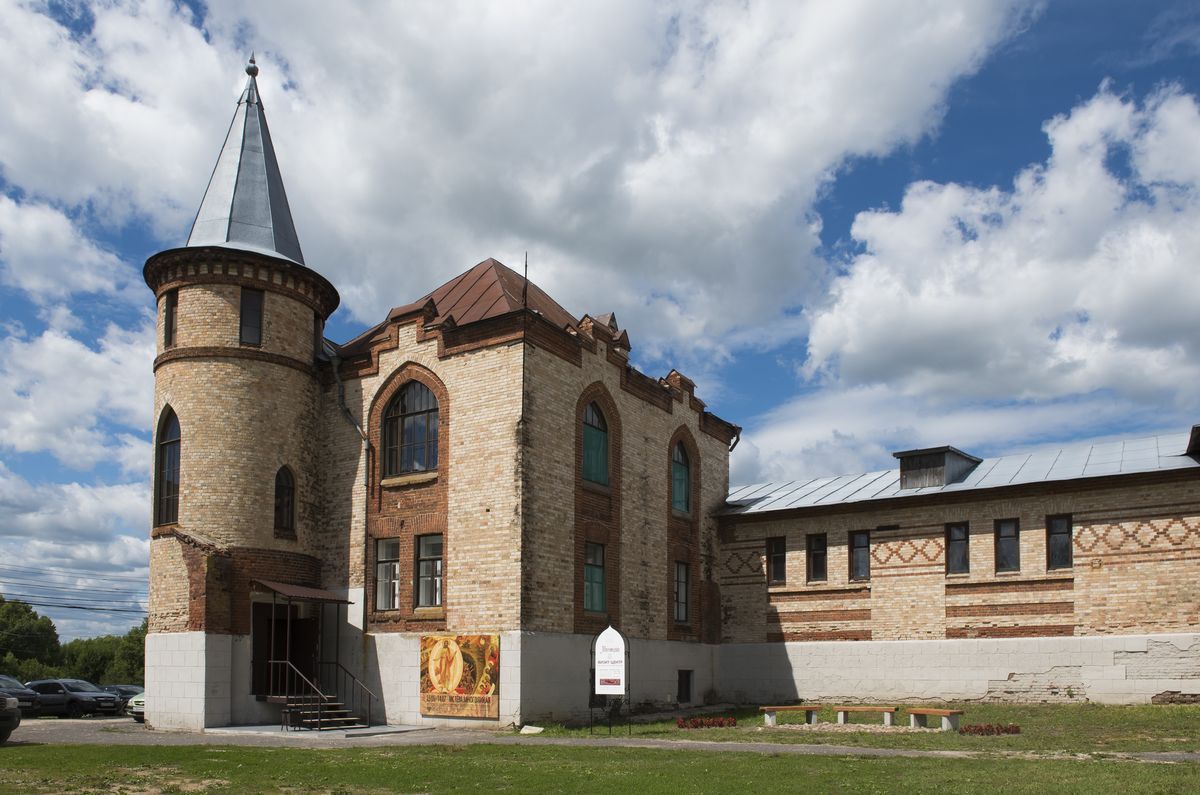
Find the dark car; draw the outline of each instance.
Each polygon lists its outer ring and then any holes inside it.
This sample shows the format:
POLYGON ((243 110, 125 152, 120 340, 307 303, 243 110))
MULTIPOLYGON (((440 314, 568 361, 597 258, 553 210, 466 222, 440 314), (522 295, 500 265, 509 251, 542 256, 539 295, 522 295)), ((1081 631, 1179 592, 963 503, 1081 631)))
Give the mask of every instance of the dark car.
POLYGON ((33 681, 25 684, 39 695, 41 714, 56 714, 62 717, 78 718, 90 714, 102 713, 116 715, 120 710, 120 700, 116 695, 104 691, 90 682, 76 679, 48 679, 33 681))
POLYGON ((0 695, 0 745, 4 744, 9 738, 12 732, 21 724, 21 711, 16 697, 0 695))
POLYGON ((124 711, 127 704, 130 699, 140 693, 144 692, 144 687, 138 685, 119 684, 105 685, 100 688, 119 697, 119 710, 124 711))
POLYGON ((28 688, 13 677, 0 675, 0 698, 6 695, 16 698, 23 717, 33 717, 39 714, 39 698, 36 692, 28 688))

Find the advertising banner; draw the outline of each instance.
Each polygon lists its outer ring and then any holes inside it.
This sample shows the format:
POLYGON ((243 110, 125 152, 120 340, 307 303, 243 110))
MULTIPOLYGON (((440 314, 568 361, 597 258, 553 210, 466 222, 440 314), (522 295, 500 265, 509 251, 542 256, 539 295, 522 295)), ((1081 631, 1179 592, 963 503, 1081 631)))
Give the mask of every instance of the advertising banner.
POLYGON ((626 645, 623 637, 617 630, 610 626, 599 635, 595 642, 595 680, 594 694, 599 695, 626 695, 626 645))
POLYGON ((427 716, 499 719, 500 635, 475 635, 465 636, 427 635, 420 638, 420 713, 427 716))

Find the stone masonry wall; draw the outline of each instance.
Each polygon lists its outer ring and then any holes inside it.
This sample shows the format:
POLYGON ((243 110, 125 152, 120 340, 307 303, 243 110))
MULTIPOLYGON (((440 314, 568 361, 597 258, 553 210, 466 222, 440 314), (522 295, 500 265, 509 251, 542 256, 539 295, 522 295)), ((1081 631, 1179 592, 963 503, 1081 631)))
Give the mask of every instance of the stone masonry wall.
POLYGON ((899 500, 784 518, 725 520, 720 564, 725 642, 1003 638, 1195 632, 1200 628, 1200 584, 1195 575, 1200 553, 1200 493, 1194 476, 1176 474, 1106 482, 1102 485, 1058 484, 961 495, 945 500, 899 500), (1073 566, 1062 569, 1047 569, 1046 517, 1063 514, 1073 517, 1073 566), (996 573, 994 558, 994 521, 1007 518, 1019 519, 1020 571, 996 573), (945 559, 945 524, 969 521, 969 573, 947 574, 945 559), (870 581, 850 581, 846 535, 855 530, 870 530, 870 581), (828 580, 817 583, 806 582, 806 535, 825 532, 828 540, 828 580), (766 539, 784 537, 787 551, 785 584, 767 584, 764 567, 766 539))
POLYGON ((354 418, 373 440, 369 460, 363 455, 362 439, 338 407, 336 382, 328 382, 322 398, 326 509, 322 523, 325 585, 332 588, 365 587, 367 603, 373 603, 375 537, 402 537, 409 552, 415 535, 439 531, 445 534, 444 610, 441 616, 426 615, 416 622, 410 608, 370 616, 367 631, 471 630, 488 631, 519 629, 520 559, 520 500, 515 468, 521 401, 521 346, 498 345, 440 358, 437 338, 420 339, 417 323, 394 326, 392 340, 379 355, 377 371, 345 379, 346 401, 354 418), (382 484, 378 465, 379 432, 376 408, 406 379, 404 368, 419 368, 445 389, 438 411, 442 422, 437 479, 382 484))
MULTIPOLYGON (((700 430, 700 419, 687 394, 654 403, 622 385, 623 367, 612 363, 602 340, 594 353, 585 348, 579 365, 542 348, 530 346, 527 351, 527 409, 525 583, 524 630, 574 633, 581 594, 582 560, 576 556, 577 404, 585 389, 598 382, 615 403, 620 429, 620 459, 610 465, 620 468, 619 558, 606 561, 606 577, 616 577, 619 582, 614 624, 632 638, 666 640, 672 620, 673 567, 668 560, 669 470, 671 439, 682 426, 697 443, 700 459, 693 464, 700 471, 692 499, 698 503, 698 559, 692 586, 699 599, 711 577, 716 533, 715 512, 723 505, 728 485, 728 444, 700 430)), ((700 609, 686 628, 672 628, 671 637, 697 639, 701 633, 700 609)), ((634 372, 635 379, 650 380, 634 372)), ((659 388, 653 381, 647 391, 659 388)), ((617 448, 610 437, 610 451, 617 448)))

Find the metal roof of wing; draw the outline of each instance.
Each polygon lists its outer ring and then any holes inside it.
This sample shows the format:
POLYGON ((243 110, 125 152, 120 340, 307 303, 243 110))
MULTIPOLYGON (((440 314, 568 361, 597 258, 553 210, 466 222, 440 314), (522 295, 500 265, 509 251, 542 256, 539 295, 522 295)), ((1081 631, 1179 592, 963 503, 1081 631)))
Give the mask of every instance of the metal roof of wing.
POLYGON ((248 81, 241 96, 187 242, 188 247, 216 245, 269 254, 304 264, 303 258, 256 82, 258 69, 252 56, 246 70, 248 81))
POLYGON ((944 492, 960 492, 1034 483, 1200 467, 1200 456, 1188 454, 1190 434, 1182 433, 1122 441, 1080 445, 1061 449, 1015 454, 984 459, 962 481, 946 485, 900 490, 899 469, 879 471, 858 475, 848 475, 731 487, 726 514, 760 513, 926 495, 944 492))

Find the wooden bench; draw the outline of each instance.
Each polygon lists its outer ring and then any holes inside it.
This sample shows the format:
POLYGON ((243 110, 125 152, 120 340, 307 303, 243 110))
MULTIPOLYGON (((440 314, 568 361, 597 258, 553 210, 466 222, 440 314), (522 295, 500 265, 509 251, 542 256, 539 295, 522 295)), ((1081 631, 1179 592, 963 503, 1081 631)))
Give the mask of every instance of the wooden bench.
POLYGON ((777 725, 777 712, 798 711, 805 711, 805 724, 812 724, 816 723, 815 714, 824 707, 820 705, 809 705, 773 706, 763 706, 758 709, 764 716, 764 726, 773 727, 777 725))
POLYGON ((894 726, 894 717, 899 708, 893 707, 862 705, 852 705, 850 706, 836 706, 832 707, 837 713, 837 721, 840 725, 848 723, 848 712, 883 713, 883 725, 888 726, 894 726))
POLYGON ((927 727, 926 716, 937 716, 941 718, 941 730, 946 731, 956 731, 959 727, 960 716, 965 712, 961 710, 954 710, 927 708, 908 708, 907 711, 910 717, 910 727, 927 727))

